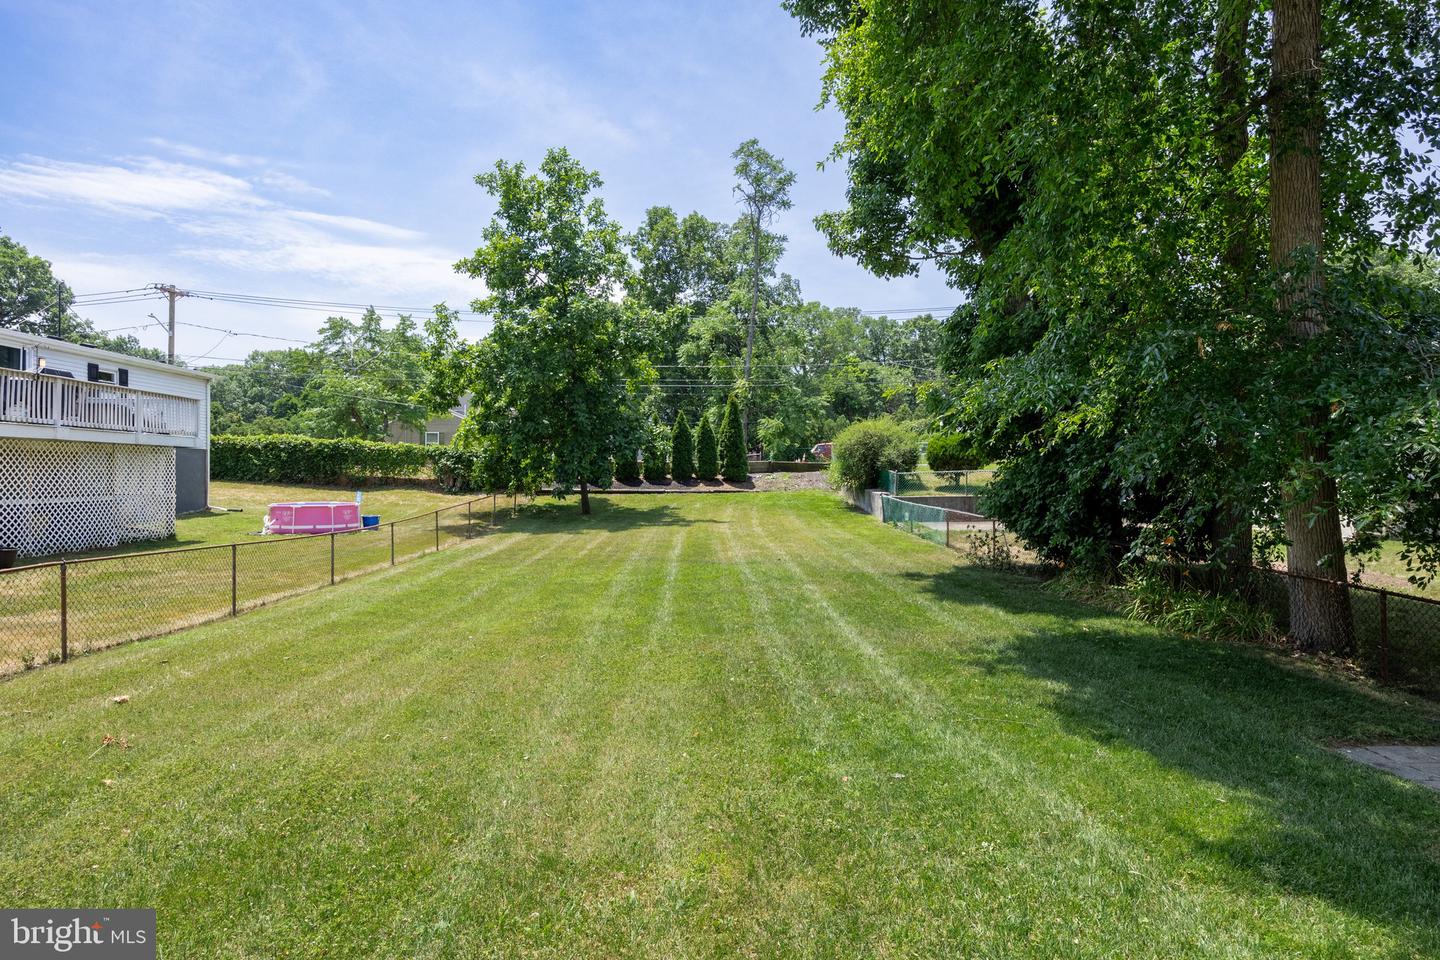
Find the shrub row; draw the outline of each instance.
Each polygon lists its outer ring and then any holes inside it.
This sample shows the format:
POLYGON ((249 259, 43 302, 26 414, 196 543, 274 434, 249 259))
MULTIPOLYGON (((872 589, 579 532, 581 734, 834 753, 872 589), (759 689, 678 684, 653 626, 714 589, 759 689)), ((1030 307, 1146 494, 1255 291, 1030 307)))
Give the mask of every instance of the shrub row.
POLYGON ((224 481, 331 485, 420 478, 430 473, 442 488, 454 492, 474 490, 476 457, 472 453, 450 447, 344 439, 325 439, 296 435, 215 435, 211 441, 211 478, 224 481))
POLYGON ((718 435, 707 416, 702 415, 696 428, 692 430, 683 412, 679 414, 672 430, 666 431, 656 425, 641 452, 644 461, 636 462, 620 454, 615 459, 615 479, 624 482, 637 482, 642 476, 647 482, 660 483, 670 477, 678 481, 688 481, 693 477, 705 480, 715 479, 717 475, 728 481, 737 482, 748 479, 750 465, 745 453, 738 406, 733 398, 727 404, 718 435))

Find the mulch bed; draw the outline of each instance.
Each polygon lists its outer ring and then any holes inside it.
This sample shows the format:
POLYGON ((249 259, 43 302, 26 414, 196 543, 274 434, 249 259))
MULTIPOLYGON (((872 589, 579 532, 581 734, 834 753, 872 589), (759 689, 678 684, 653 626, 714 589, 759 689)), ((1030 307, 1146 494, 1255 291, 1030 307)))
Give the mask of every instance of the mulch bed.
POLYGON ((691 494, 768 492, 807 489, 829 489, 825 473, 778 473, 752 474, 746 482, 734 483, 720 480, 680 482, 668 482, 660 484, 645 482, 628 483, 617 481, 607 490, 591 489, 596 495, 619 494, 691 494))
POLYGON ((709 481, 671 482, 656 484, 647 482, 629 483, 615 481, 608 490, 594 490, 598 494, 622 494, 691 493, 722 493, 755 492, 757 488, 753 476, 752 479, 739 483, 734 483, 718 480, 709 481))

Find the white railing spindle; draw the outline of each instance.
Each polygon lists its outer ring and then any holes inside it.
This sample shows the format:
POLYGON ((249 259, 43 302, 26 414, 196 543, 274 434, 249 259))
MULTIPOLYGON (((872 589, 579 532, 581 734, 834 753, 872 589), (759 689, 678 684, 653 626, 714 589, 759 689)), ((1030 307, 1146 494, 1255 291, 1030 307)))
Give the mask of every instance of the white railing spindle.
POLYGON ((0 373, 0 422, 21 423, 155 435, 198 437, 200 400, 112 385, 75 381, 64 378, 26 373, 0 373))

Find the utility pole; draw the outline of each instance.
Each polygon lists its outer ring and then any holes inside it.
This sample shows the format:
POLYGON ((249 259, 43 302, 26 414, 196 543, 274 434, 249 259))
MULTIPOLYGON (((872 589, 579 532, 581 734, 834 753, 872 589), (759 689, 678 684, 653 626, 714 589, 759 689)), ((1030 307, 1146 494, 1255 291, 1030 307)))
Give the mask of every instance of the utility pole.
POLYGON ((179 289, 172 284, 156 284, 152 287, 167 296, 168 302, 168 362, 173 366, 175 362, 175 328, 176 324, 175 313, 177 299, 189 295, 184 291, 179 289))
POLYGON ((55 291, 55 311, 54 334, 57 339, 63 339, 63 283, 57 279, 55 291))

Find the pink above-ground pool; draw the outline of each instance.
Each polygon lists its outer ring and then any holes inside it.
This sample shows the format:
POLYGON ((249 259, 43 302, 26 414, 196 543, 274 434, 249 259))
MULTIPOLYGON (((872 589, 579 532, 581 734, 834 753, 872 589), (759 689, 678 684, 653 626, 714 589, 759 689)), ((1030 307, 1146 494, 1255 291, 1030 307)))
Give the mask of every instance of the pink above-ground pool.
POLYGON ((270 504, 262 530, 266 534, 314 534, 345 532, 362 529, 362 522, 359 504, 346 502, 295 502, 270 504))

